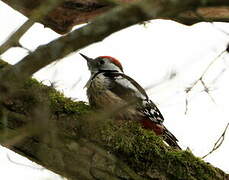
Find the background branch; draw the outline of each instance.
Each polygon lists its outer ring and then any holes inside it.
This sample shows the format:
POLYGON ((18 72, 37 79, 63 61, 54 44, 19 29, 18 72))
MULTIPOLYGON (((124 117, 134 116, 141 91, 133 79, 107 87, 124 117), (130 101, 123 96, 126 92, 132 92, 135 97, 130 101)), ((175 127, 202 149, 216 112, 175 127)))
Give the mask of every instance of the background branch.
POLYGON ((12 91, 17 88, 11 88, 7 86, 8 81, 11 81, 10 86, 12 86, 12 80, 14 80, 14 84, 20 83, 37 71, 56 60, 62 58, 70 53, 85 47, 91 44, 102 40, 111 34, 118 31, 122 29, 143 21, 149 20, 153 18, 166 17, 174 17, 179 13, 191 8, 190 7, 196 8, 196 6, 201 5, 201 1, 195 1, 191 0, 181 1, 173 2, 175 1, 170 0, 166 3, 162 0, 142 0, 142 1, 122 6, 117 7, 113 9, 109 12, 97 18, 93 21, 87 25, 55 40, 45 45, 38 47, 36 51, 28 55, 22 60, 14 66, 7 69, 0 74, 1 89, 4 89, 1 94, 6 93, 6 91, 12 91), (5 80, 5 84, 3 83, 5 80))
POLYGON ((7 41, 0 46, 0 54, 2 54, 8 50, 9 48, 14 47, 20 46, 19 41, 20 39, 34 23, 33 21, 29 20, 27 20, 18 30, 9 37, 7 41))
POLYGON ((204 77, 212 66, 217 60, 220 60, 220 57, 226 53, 227 53, 227 50, 226 49, 224 50, 215 57, 208 65, 204 70, 203 73, 201 73, 200 77, 189 87, 185 89, 186 94, 185 107, 186 105, 185 110, 185 114, 187 114, 188 110, 188 95, 192 90, 198 83, 199 81, 203 87, 205 92, 209 95, 210 99, 215 103, 215 102, 209 91, 209 89, 205 83, 203 79, 204 77))
MULTIPOLYGON (((83 0, 66 0, 46 16, 40 22, 46 26, 52 29, 58 33, 63 34, 69 32, 75 24, 76 25, 86 23, 102 13, 104 13, 112 8, 121 4, 127 4, 133 2, 137 0, 83 0)), ((202 22, 203 20, 212 21, 229 22, 229 6, 228 1, 224 0, 209 0, 204 3, 200 0, 192 0, 193 4, 197 5, 187 7, 187 10, 172 17, 169 16, 165 17, 163 16, 159 18, 171 19, 187 25, 191 25, 198 22, 202 22), (197 16, 198 13, 200 16, 197 16), (201 16, 202 18, 198 18, 201 16)), ((43 1, 39 0, 34 1, 32 0, 1 0, 6 3, 26 16, 30 17, 33 10, 38 7, 41 2, 46 3, 48 0, 43 1)), ((177 4, 182 3, 182 1, 177 1, 177 4)), ((169 4, 170 0, 167 1, 169 4)), ((159 2, 158 0, 155 2, 159 2)), ((166 5, 167 3, 163 4, 166 5)))
POLYGON ((192 25, 199 22, 229 22, 229 6, 225 4, 225 5, 216 6, 206 7, 201 7, 197 8, 194 10, 184 11, 186 12, 181 13, 177 16, 174 19, 174 20, 186 25, 192 25))
POLYGON ((39 21, 41 19, 45 16, 58 5, 65 0, 45 0, 47 1, 40 4, 37 9, 35 9, 31 12, 30 19, 29 19, 15 32, 9 37, 7 41, 0 46, 0 55, 2 54, 10 48, 14 46, 16 46, 20 47, 19 39, 20 41, 20 39, 34 23, 35 21, 39 21))
POLYGON ((225 137, 229 124, 229 123, 228 123, 225 128, 222 134, 219 138, 215 143, 211 151, 202 157, 204 159, 205 158, 214 152, 221 146, 224 141, 225 137))

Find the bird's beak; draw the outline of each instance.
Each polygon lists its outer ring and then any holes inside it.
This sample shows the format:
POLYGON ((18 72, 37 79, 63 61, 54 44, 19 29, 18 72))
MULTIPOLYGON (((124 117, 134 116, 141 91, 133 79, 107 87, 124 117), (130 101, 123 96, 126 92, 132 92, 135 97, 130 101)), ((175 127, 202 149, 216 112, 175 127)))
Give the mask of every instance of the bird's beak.
MULTIPOLYGON (((93 59, 88 57, 85 55, 81 53, 79 53, 87 62, 87 63, 90 68, 90 64, 94 64, 92 63, 93 61, 93 59)), ((87 88, 90 86, 91 80, 93 77, 92 75, 90 78, 91 79, 89 79, 84 87, 84 88, 88 87, 87 88)))
POLYGON ((92 60, 93 62, 93 59, 88 57, 85 55, 81 53, 79 53, 89 64, 92 60))

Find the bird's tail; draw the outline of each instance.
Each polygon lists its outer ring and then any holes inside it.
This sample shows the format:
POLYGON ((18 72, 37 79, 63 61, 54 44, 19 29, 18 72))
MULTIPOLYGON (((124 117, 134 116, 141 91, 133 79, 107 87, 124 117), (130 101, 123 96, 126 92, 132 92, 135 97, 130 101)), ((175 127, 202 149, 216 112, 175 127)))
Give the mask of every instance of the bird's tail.
POLYGON ((170 146, 171 146, 180 150, 182 150, 180 146, 179 146, 177 142, 178 142, 177 138, 165 127, 164 126, 163 138, 166 143, 170 146))
POLYGON ((162 136, 164 140, 168 145, 178 149, 181 150, 181 149, 177 142, 178 142, 177 138, 162 124, 156 123, 152 121, 147 118, 148 119, 143 119, 141 122, 143 126, 145 129, 149 129, 154 131, 156 135, 162 136))

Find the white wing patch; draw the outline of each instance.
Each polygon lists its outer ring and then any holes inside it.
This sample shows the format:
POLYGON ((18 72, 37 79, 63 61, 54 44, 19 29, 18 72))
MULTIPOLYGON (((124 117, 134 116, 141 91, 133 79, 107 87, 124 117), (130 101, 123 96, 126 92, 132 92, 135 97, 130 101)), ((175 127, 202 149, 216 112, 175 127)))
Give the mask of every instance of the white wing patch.
POLYGON ((121 76, 119 76, 115 78, 115 82, 117 83, 128 91, 130 91, 137 97, 135 98, 143 99, 141 100, 148 98, 146 97, 145 96, 145 95, 141 93, 137 87, 135 86, 134 85, 132 82, 126 79, 121 76))
POLYGON ((143 106, 144 108, 142 110, 144 113, 145 114, 153 121, 157 123, 162 124, 164 120, 164 119, 161 113, 155 104, 150 100, 144 100, 143 102, 143 106))
POLYGON ((125 101, 132 100, 136 100, 137 105, 137 109, 141 112, 147 117, 154 122, 157 123, 161 124, 164 120, 164 119, 161 113, 155 104, 150 100, 149 99, 144 89, 134 80, 128 76, 124 74, 120 73, 114 73, 106 75, 108 79, 109 85, 109 89, 117 95, 123 99, 127 100, 125 101))

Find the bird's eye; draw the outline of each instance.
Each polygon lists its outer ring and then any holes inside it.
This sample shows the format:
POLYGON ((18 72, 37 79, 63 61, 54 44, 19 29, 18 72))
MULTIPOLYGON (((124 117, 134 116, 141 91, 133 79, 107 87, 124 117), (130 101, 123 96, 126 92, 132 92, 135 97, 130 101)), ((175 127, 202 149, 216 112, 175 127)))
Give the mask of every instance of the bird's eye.
POLYGON ((99 62, 102 66, 105 62, 104 60, 100 60, 99 62))

